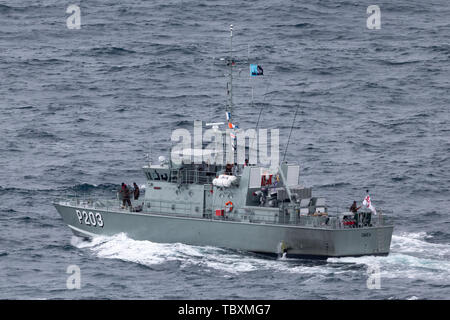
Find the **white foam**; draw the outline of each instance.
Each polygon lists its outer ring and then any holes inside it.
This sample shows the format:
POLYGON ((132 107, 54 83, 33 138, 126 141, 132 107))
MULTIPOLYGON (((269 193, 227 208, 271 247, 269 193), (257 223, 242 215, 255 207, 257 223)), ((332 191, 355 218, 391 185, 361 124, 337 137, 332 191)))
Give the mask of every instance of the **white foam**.
POLYGON ((300 260, 287 258, 272 259, 260 258, 214 247, 206 247, 194 246, 178 243, 166 244, 134 240, 122 233, 111 237, 99 236, 89 241, 83 241, 76 237, 72 237, 71 244, 81 249, 89 249, 100 258, 118 259, 148 266, 162 264, 172 261, 177 261, 182 269, 194 266, 200 268, 204 271, 219 270, 225 275, 262 270, 268 270, 287 273, 308 274, 319 277, 327 275, 351 272, 362 272, 358 269, 352 270, 336 268, 336 264, 361 264, 369 266, 376 265, 380 266, 381 275, 385 278, 432 278, 438 281, 448 281, 450 277, 449 246, 444 244, 434 244, 422 240, 427 237, 426 233, 403 234, 393 236, 391 254, 386 257, 365 256, 361 257, 333 258, 328 259, 328 265, 318 264, 303 264, 300 260))
POLYGON ((404 233, 393 236, 391 246, 391 253, 387 256, 383 257, 369 256, 357 257, 329 258, 327 262, 334 263, 348 263, 361 264, 369 266, 379 266, 382 278, 434 279, 432 281, 441 281, 450 282, 450 263, 449 259, 450 253, 450 246, 447 244, 437 244, 424 241, 429 236, 424 232, 419 233, 404 233))
POLYGON ((79 246, 83 241, 83 239, 79 237, 75 236, 72 236, 70 242, 72 246, 79 247, 79 246))
POLYGON ((426 257, 432 259, 439 259, 448 260, 450 257, 450 244, 431 243, 424 240, 430 237, 424 232, 418 233, 402 233, 398 235, 393 235, 392 239, 391 248, 391 252, 399 252, 407 254, 411 254, 415 255, 419 254, 423 257, 426 257))
POLYGON ((322 266, 302 266, 292 264, 293 259, 270 259, 260 258, 249 255, 234 253, 231 251, 213 247, 204 247, 187 245, 179 243, 169 244, 156 243, 148 241, 138 241, 129 238, 123 233, 111 237, 101 236, 95 237, 89 241, 84 241, 76 237, 72 237, 71 244, 80 249, 89 249, 100 258, 117 259, 137 263, 148 266, 161 264, 172 261, 176 261, 180 263, 180 268, 187 268, 193 266, 202 268, 206 271, 211 269, 218 270, 225 273, 234 274, 259 270, 270 270, 294 273, 309 273, 313 274, 330 273, 322 266))

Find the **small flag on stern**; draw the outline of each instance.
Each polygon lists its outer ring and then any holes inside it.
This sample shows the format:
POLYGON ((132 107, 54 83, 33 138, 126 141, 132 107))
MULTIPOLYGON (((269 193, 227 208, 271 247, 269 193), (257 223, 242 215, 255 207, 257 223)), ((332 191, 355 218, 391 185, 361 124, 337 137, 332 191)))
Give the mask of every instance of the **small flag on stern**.
POLYGON ((250 64, 250 75, 252 76, 256 76, 263 75, 263 70, 261 66, 254 64, 250 64))
POLYGON ((367 194, 367 195, 363 201, 363 206, 364 206, 372 211, 375 215, 377 214, 376 210, 373 206, 371 202, 371 200, 369 194, 367 194))

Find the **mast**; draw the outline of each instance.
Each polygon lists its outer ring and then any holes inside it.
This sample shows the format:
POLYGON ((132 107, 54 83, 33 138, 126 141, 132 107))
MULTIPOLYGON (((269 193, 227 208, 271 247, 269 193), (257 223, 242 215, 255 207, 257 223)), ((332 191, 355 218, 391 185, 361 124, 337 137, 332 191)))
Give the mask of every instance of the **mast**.
POLYGON ((233 109, 232 92, 232 76, 233 56, 232 45, 233 29, 233 25, 230 25, 230 59, 229 63, 230 67, 229 76, 229 82, 228 99, 229 97, 228 106, 228 111, 230 114, 230 122, 231 120, 232 113, 233 109))
POLYGON ((233 110, 232 87, 232 70, 234 62, 233 61, 233 51, 232 44, 233 30, 233 26, 231 23, 230 28, 230 47, 229 68, 230 66, 229 75, 229 81, 227 84, 227 92, 229 101, 228 102, 227 112, 227 117, 228 127, 231 131, 229 133, 230 137, 231 147, 233 151, 233 158, 232 163, 234 163, 237 155, 236 140, 236 134, 234 129, 238 127, 233 124, 232 115, 233 110))

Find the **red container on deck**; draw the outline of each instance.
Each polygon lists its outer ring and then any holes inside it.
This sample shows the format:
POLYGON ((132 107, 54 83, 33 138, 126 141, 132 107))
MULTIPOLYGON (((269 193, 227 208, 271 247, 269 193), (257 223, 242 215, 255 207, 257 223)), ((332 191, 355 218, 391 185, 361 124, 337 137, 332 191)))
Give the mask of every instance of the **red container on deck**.
POLYGON ((222 209, 216 209, 216 216, 224 216, 224 210, 222 209))

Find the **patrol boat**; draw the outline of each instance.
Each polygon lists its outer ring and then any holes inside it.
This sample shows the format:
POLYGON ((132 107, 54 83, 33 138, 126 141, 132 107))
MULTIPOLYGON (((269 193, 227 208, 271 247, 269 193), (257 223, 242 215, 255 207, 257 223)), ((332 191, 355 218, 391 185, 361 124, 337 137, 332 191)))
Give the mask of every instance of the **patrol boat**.
MULTIPOLYGON (((75 235, 88 238, 100 235, 111 236, 122 232, 132 239, 164 243, 182 243, 201 246, 212 246, 265 254, 292 257, 320 258, 371 255, 388 255, 394 226, 388 223, 379 209, 376 216, 369 211, 356 214, 349 212, 330 214, 324 198, 313 196, 312 189, 301 185, 299 179, 299 164, 282 161, 275 167, 267 168, 248 163, 234 165, 223 162, 223 155, 219 152, 207 162, 174 161, 172 154, 167 161, 163 156, 157 163, 149 163, 142 168, 146 177, 145 196, 137 200, 131 199, 132 207, 124 207, 119 199, 82 199, 75 197, 55 201, 54 204, 58 212, 75 235)), ((230 68, 227 113, 228 127, 234 129, 231 120, 232 105, 232 29, 231 25, 231 46, 229 64, 230 68)), ((192 148, 186 152, 192 156, 205 155, 205 150, 192 148)), ((221 124, 213 123, 214 131, 225 138, 229 134, 219 128, 221 124)), ((234 141, 225 139, 230 145, 234 141)))

